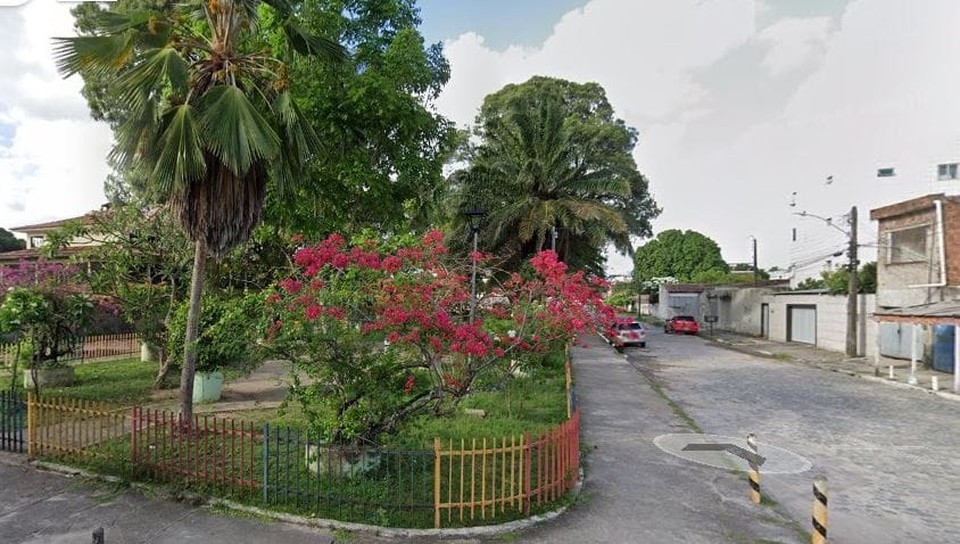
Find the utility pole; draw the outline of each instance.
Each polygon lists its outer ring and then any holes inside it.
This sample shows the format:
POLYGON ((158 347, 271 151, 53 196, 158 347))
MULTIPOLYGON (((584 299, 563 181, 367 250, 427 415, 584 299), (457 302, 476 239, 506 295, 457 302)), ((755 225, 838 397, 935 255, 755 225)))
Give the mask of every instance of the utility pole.
POLYGON ((757 251, 757 240, 755 237, 751 237, 752 239, 753 268, 754 280, 754 285, 757 286, 759 282, 758 264, 757 251))
POLYGON ((857 250, 858 246, 857 233, 857 207, 853 206, 850 211, 849 251, 849 280, 848 289, 847 314, 846 357, 858 357, 858 337, 857 333, 858 317, 858 295, 859 287, 857 250))

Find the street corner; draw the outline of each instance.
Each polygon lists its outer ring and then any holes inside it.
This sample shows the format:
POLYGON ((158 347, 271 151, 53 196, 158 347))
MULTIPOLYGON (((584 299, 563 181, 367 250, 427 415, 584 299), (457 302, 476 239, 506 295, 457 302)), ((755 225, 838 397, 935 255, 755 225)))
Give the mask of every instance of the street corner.
POLYGON ((813 463, 801 455, 786 449, 762 442, 748 443, 747 439, 727 436, 684 433, 659 435, 652 441, 660 450, 689 462, 726 470, 734 469, 746 472, 754 465, 766 474, 796 474, 806 472, 813 467, 813 463))

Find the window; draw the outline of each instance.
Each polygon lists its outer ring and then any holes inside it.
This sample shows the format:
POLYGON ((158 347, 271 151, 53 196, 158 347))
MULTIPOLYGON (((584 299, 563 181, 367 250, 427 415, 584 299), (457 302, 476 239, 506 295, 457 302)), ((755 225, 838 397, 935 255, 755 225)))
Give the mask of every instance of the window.
POLYGON ((958 179, 958 163, 946 163, 938 165, 937 179, 941 181, 946 180, 954 180, 958 179))
POLYGON ((877 170, 877 177, 895 177, 895 168, 882 168, 877 170))
POLYGON ((888 246, 889 250, 887 258, 887 263, 900 263, 921 262, 927 260, 927 242, 929 229, 928 225, 901 230, 888 232, 888 246))
POLYGON ((44 241, 44 236, 30 236, 30 248, 38 248, 43 245, 44 241))

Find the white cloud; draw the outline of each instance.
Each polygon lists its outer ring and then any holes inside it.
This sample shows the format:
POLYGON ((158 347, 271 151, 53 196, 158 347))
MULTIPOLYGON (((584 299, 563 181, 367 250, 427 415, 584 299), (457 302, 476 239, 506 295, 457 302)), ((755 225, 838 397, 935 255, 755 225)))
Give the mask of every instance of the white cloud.
POLYGON ((522 82, 534 75, 548 75, 579 81, 598 81, 604 86, 610 99, 626 117, 661 118, 695 106, 707 92, 693 80, 692 71, 711 64, 750 39, 754 32, 755 8, 753 0, 674 0, 670 2, 607 0, 594 0, 581 9, 572 11, 564 16, 541 47, 533 49, 511 48, 499 53, 485 46, 482 38, 472 32, 446 42, 445 50, 453 68, 451 80, 438 102, 439 109, 460 124, 471 123, 483 97, 509 83, 522 82))
POLYGON ((807 63, 819 59, 825 50, 832 26, 832 19, 828 17, 816 17, 814 18, 793 18, 781 20, 762 30, 756 38, 760 41, 769 44, 769 49, 763 61, 763 65, 774 77, 803 67, 807 63))
POLYGON ((108 170, 105 163, 111 136, 107 127, 90 119, 85 101, 79 93, 82 83, 78 78, 64 80, 57 74, 52 55, 52 36, 71 36, 73 19, 69 13, 70 4, 35 0, 21 7, 3 9, 3 17, 0 21, 0 46, 10 54, 0 68, 0 123, 13 128, 13 136, 0 147, 0 226, 8 227, 77 215, 98 207, 104 200, 102 185, 108 170))

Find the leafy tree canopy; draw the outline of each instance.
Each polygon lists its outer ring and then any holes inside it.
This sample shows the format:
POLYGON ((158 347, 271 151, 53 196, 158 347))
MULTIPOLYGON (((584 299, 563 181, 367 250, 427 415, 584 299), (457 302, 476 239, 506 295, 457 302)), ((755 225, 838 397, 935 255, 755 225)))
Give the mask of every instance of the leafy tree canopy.
POLYGON ((385 231, 423 230, 436 220, 445 187, 442 168, 452 153, 457 135, 451 123, 434 111, 432 104, 451 74, 440 44, 426 45, 417 28, 421 21, 413 0, 307 0, 301 3, 300 17, 306 30, 336 39, 352 53, 350 60, 334 67, 305 60, 293 63, 292 76, 300 85, 295 94, 320 138, 320 151, 310 165, 293 201, 283 201, 270 193, 266 220, 305 234, 309 240, 335 230, 355 231, 366 226, 385 231))
POLYGON ((713 274, 719 273, 725 276, 730 270, 728 264, 723 260, 720 249, 714 240, 698 232, 691 230, 684 231, 673 229, 662 232, 654 239, 637 249, 634 256, 634 278, 641 282, 662 277, 672 277, 683 282, 706 278, 713 274))
POLYGON ((25 249, 25 241, 16 237, 8 230, 0 228, 0 253, 10 251, 25 249))
POLYGON ((475 133, 480 142, 464 150, 469 166, 450 177, 453 191, 452 222, 466 237, 463 211, 480 206, 490 213, 483 235, 484 249, 511 256, 516 264, 541 250, 555 246, 560 258, 574 267, 602 272, 604 247, 610 242, 621 253, 632 254, 631 236, 650 236, 650 221, 660 213, 648 189, 648 180, 638 171, 632 156, 638 133, 616 117, 602 87, 595 83, 580 83, 539 76, 520 84, 512 84, 485 98, 476 122, 475 133))
MULTIPOLYGON (((456 134, 450 122, 435 112, 431 104, 449 78, 449 68, 440 44, 426 45, 417 28, 421 21, 414 0, 303 0, 289 3, 293 9, 288 15, 301 31, 330 38, 342 44, 351 55, 344 63, 323 63, 307 57, 290 58, 281 80, 297 82, 288 89, 294 103, 306 114, 312 132, 317 136, 316 149, 292 191, 281 191, 276 186, 268 188, 264 220, 291 232, 303 232, 309 240, 334 230, 350 230, 368 226, 383 230, 421 229, 435 220, 444 187, 442 168, 453 150, 456 134)), ((130 117, 129 107, 105 78, 84 72, 84 92, 94 117, 117 127, 130 117)), ((128 201, 134 196, 160 201, 145 174, 132 166, 110 162, 114 170, 104 184, 111 201, 128 201)), ((259 42, 250 44, 286 58, 285 28, 274 24, 277 15, 262 9, 259 42)), ((101 9, 94 3, 84 3, 74 9, 78 29, 86 33, 94 32, 101 9)), ((117 14, 144 9, 167 9, 168 3, 155 0, 120 0, 106 8, 117 14)))
MULTIPOLYGON (((821 272, 821 279, 817 279, 809 278, 797 285, 797 289, 805 289, 826 288, 832 294, 841 294, 846 295, 849 291, 849 272, 847 268, 842 268, 832 271, 825 271, 821 272)), ((858 272, 858 285, 860 294, 876 293, 876 262, 870 262, 861 266, 858 272)))

